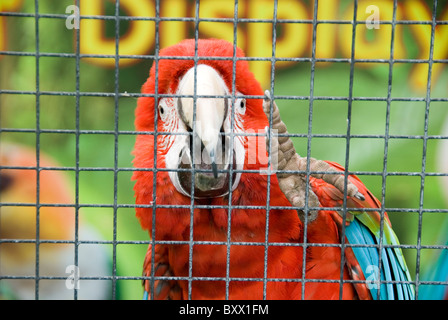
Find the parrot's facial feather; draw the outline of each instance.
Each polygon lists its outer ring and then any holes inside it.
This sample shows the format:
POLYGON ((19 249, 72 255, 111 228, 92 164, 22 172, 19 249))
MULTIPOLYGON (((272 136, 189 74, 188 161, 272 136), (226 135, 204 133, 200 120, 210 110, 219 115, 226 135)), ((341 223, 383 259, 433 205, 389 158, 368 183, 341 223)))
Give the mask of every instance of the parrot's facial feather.
MULTIPOLYGON (((191 196, 192 190, 192 180, 194 180, 194 198, 206 198, 223 196, 238 185, 241 173, 233 173, 230 180, 230 168, 242 170, 244 164, 245 154, 242 137, 235 137, 231 148, 230 132, 243 132, 241 105, 245 104, 244 99, 237 99, 235 104, 239 106, 234 114, 234 127, 232 131, 230 106, 232 100, 223 96, 229 95, 229 90, 221 76, 216 70, 209 66, 201 64, 187 71, 180 81, 176 93, 182 97, 171 99, 175 107, 159 109, 160 116, 166 126, 162 127, 167 131, 187 133, 183 135, 166 136, 167 142, 163 146, 167 147, 165 158, 166 167, 170 169, 184 169, 168 173, 172 182, 179 192, 187 196, 191 196), (197 99, 183 96, 197 96, 197 99), (164 115, 160 114, 162 109, 164 115)), ((168 104, 161 99, 160 105, 164 106, 168 104)))

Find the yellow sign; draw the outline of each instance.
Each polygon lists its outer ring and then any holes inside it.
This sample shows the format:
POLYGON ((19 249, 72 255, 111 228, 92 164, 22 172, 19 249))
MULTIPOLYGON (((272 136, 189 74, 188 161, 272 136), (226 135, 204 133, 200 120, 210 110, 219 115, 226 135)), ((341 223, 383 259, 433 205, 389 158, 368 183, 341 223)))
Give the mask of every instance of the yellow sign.
MULTIPOLYGON (((238 18, 255 19, 248 22, 240 22, 236 25, 232 22, 200 21, 198 27, 200 37, 225 39, 232 42, 236 32, 237 44, 251 57, 272 58, 272 49, 274 0, 240 0, 238 7, 238 18)), ((316 34, 316 58, 350 58, 352 50, 353 15, 354 11, 353 3, 343 6, 347 1, 331 0, 320 0, 316 19, 326 21, 317 25, 316 34)), ((301 0, 278 0, 275 57, 282 58, 311 57, 313 8, 305 5, 301 0)), ((372 6, 377 9, 380 21, 391 21, 393 17, 393 1, 385 0, 360 0, 358 4, 357 20, 367 22, 357 24, 355 43, 355 59, 390 59, 392 26, 388 24, 381 24, 375 28, 368 28, 368 21, 372 14, 372 6)), ((189 21, 172 21, 162 20, 159 24, 159 43, 162 48, 176 43, 194 34, 196 9, 195 1, 175 0, 165 0, 160 2, 160 16, 164 18, 189 17, 189 21)), ((133 20, 127 33, 119 39, 119 55, 148 54, 153 50, 155 40, 155 20, 133 20)), ((81 19, 81 53, 115 55, 115 38, 105 39, 104 34, 104 20, 90 19, 81 19)), ((394 59, 404 59, 409 57, 404 41, 404 29, 408 28, 412 33, 413 41, 418 47, 418 59, 428 60, 431 32, 431 24, 397 24, 395 30, 394 59)), ((200 0, 199 18, 205 19, 222 18, 233 19, 235 14, 234 0, 200 0)), ((399 1, 396 16, 396 20, 432 21, 432 13, 423 0, 399 1)), ((155 17, 155 0, 120 0, 120 6, 130 17, 155 17)), ((448 55, 448 25, 437 25, 435 32, 435 38, 433 59, 445 59, 448 55)), ((428 67, 428 63, 416 63, 411 73, 410 82, 414 89, 426 89, 428 67)), ((103 15, 104 0, 80 0, 81 15, 103 15)), ((252 62, 252 69, 259 80, 264 84, 269 83, 271 71, 271 62, 252 62)), ((115 59, 98 59, 90 58, 91 63, 114 67, 115 59)), ((440 63, 434 63, 432 72, 435 80, 440 74, 444 65, 440 63)), ((120 66, 125 66, 138 61, 138 59, 120 59, 120 66)), ((444 14, 438 20, 448 20, 448 10, 444 10, 444 14)), ((294 62, 281 62, 275 67, 285 67, 294 62)), ((370 68, 373 64, 360 64, 370 68)))
MULTIPOLYGON (((159 43, 161 48, 174 44, 184 39, 193 37, 197 23, 200 38, 220 38, 233 42, 235 33, 238 45, 251 57, 272 58, 273 52, 272 40, 273 36, 274 0, 238 0, 237 19, 247 19, 234 24, 233 19, 235 15, 235 0, 200 0, 199 14, 200 22, 196 18, 196 1, 188 0, 162 0, 160 6, 158 27, 159 43), (217 18, 224 18, 228 21, 212 21, 217 18)), ((360 23, 356 24, 356 34, 354 47, 352 43, 354 6, 353 1, 333 0, 320 0, 317 15, 315 51, 316 58, 351 58, 353 46, 355 59, 384 59, 388 61, 391 57, 391 45, 392 25, 378 23, 382 21, 391 21, 393 17, 393 0, 359 0, 356 18, 360 23)), ((293 0, 278 0, 276 15, 276 30, 275 58, 308 58, 312 57, 313 19, 313 1, 293 0)), ((155 0, 120 0, 121 14, 142 19, 132 20, 121 19, 119 23, 128 24, 127 31, 118 39, 119 66, 124 67, 142 60, 127 56, 153 54, 156 34, 155 0)), ((115 67, 116 41, 115 36, 106 37, 106 19, 93 19, 85 16, 105 15, 106 0, 80 0, 80 54, 95 55, 108 55, 112 58, 83 58, 84 61, 110 68, 115 67)), ((426 61, 429 57, 432 25, 428 23, 418 24, 405 24, 397 23, 395 29, 395 35, 393 59, 416 59, 426 61), (410 51, 415 53, 411 56, 410 51)), ((432 18, 431 10, 424 0, 398 1, 396 20, 420 21, 431 22, 432 18)), ((448 59, 448 24, 438 24, 435 29, 433 59, 448 59)), ((414 63, 408 80, 414 89, 426 89, 428 72, 428 63, 414 63)), ((266 86, 270 81, 271 73, 271 61, 250 61, 251 68, 261 83, 266 86)), ((434 63, 432 69, 433 81, 437 80, 446 64, 442 63, 434 63)), ((16 8, 21 1, 2 0, 2 9, 16 8)), ((448 20, 448 6, 446 3, 441 15, 436 20, 448 20)), ((290 66, 294 61, 276 62, 276 69, 290 66)), ((5 50, 5 37, 0 35, 0 49, 5 50)), ((375 64, 363 62, 356 65, 368 68, 375 64)), ((332 62, 320 62, 317 67, 325 66, 332 62)), ((115 24, 115 18, 109 22, 115 24)))

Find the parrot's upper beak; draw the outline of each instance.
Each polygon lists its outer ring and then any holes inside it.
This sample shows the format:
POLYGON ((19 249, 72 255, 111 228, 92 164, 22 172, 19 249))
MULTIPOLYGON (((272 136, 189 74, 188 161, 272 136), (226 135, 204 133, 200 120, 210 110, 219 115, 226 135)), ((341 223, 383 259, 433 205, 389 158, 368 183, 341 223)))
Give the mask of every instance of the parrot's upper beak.
POLYGON ((230 138, 224 135, 224 123, 228 110, 229 99, 221 97, 228 94, 227 86, 217 71, 211 67, 201 64, 190 69, 180 81, 177 94, 182 95, 198 95, 197 99, 182 97, 178 98, 177 105, 179 116, 191 134, 188 138, 184 147, 179 155, 179 167, 195 170, 179 171, 176 177, 178 179, 177 184, 185 195, 191 195, 192 172, 194 172, 194 198, 206 198, 220 196, 229 193, 229 172, 230 162, 234 161, 231 157, 231 153, 228 147, 230 138))

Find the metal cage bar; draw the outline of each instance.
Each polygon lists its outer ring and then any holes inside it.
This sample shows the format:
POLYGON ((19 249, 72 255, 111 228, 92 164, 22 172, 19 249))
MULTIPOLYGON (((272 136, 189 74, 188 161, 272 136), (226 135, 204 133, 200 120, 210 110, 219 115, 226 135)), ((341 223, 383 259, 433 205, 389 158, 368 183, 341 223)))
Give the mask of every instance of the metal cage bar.
MULTIPOLYGON (((418 249, 421 245, 421 243, 423 216, 422 212, 423 208, 426 169, 427 151, 427 137, 428 133, 430 101, 431 91, 432 72, 434 48, 435 34, 436 21, 435 19, 437 11, 437 7, 438 1, 434 0, 433 5, 432 19, 431 30, 430 47, 428 67, 428 73, 426 93, 426 98, 424 130, 423 145, 422 160, 421 183, 420 189, 419 210, 419 222, 418 226, 417 247, 418 249)), ((415 283, 416 297, 417 299, 419 294, 420 262, 420 258, 421 250, 417 249, 416 266, 415 283)))
POLYGON ((40 260, 39 253, 40 245, 39 241, 40 233, 40 205, 39 201, 40 187, 40 130, 40 95, 39 93, 40 89, 39 85, 40 81, 40 77, 39 73, 40 69, 39 58, 39 20, 37 16, 39 9, 38 0, 35 0, 35 8, 36 12, 35 27, 36 49, 36 254, 35 275, 35 298, 39 299, 39 265, 40 260))

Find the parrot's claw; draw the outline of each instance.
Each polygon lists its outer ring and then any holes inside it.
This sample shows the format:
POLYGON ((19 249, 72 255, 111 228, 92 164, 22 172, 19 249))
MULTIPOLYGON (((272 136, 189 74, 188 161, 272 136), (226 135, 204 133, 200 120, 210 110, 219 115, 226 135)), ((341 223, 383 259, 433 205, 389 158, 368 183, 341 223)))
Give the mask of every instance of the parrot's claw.
POLYGON ((269 102, 271 100, 271 96, 269 91, 267 90, 265 90, 265 96, 264 100, 267 102, 269 102))
POLYGON ((365 199, 364 195, 359 192, 357 192, 354 197, 362 201, 366 200, 365 199))
MULTIPOLYGON (((286 126, 281 119, 279 111, 277 106, 271 98, 270 92, 266 89, 263 104, 263 109, 268 119, 272 118, 272 128, 265 127, 266 137, 267 135, 266 143, 271 156, 277 159, 277 176, 281 190, 292 205, 296 207, 304 207, 306 194, 307 183, 306 174, 294 174, 282 172, 286 170, 319 172, 323 173, 310 173, 309 176, 317 179, 321 179, 333 186, 343 193, 347 188, 347 196, 356 198, 364 202, 365 198, 359 191, 357 187, 349 181, 345 182, 344 175, 335 169, 326 162, 312 158, 301 157, 297 154, 292 141, 286 134, 288 133, 286 126), (278 138, 278 134, 283 135, 278 138)), ((308 197, 308 207, 320 207, 319 199, 313 191, 309 188, 308 197)), ((308 221, 313 221, 317 216, 317 210, 308 210, 308 221)), ((300 214, 302 221, 304 220, 303 214, 300 214)))
POLYGON ((312 208, 320 207, 320 203, 317 196, 313 191, 309 190, 308 198, 308 202, 307 207, 305 202, 306 196, 306 191, 305 182, 300 175, 288 174, 290 175, 282 175, 278 177, 279 184, 280 188, 292 206, 296 207, 301 209, 297 209, 299 216, 302 221, 309 220, 307 221, 312 221, 316 219, 318 212, 317 210, 308 209, 308 214, 305 218, 305 207, 312 208))

